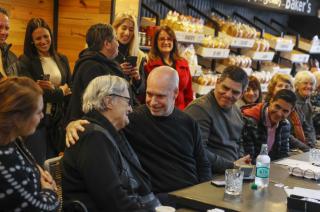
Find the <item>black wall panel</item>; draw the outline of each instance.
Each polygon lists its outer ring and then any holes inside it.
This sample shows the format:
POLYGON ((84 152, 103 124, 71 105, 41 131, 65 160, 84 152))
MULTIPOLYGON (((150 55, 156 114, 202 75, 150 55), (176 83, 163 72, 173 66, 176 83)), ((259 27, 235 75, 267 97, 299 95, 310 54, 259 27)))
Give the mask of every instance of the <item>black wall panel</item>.
MULTIPOLYGON (((275 12, 268 10, 255 9, 223 2, 223 0, 165 0, 166 2, 175 7, 178 11, 182 11, 185 15, 191 15, 195 17, 199 17, 197 14, 186 7, 186 3, 189 3, 200 9, 200 10, 209 15, 211 14, 211 8, 214 7, 225 14, 230 16, 235 11, 236 11, 248 19, 253 20, 253 16, 257 16, 262 19, 268 22, 271 18, 275 18, 280 22, 287 25, 288 19, 288 15, 275 12)), ((160 14, 161 18, 165 17, 169 10, 169 9, 164 6, 157 0, 141 0, 146 4, 160 14)), ((142 8, 141 12, 141 16, 153 17, 149 12, 142 8)), ((270 31, 267 28, 266 31, 270 31)))

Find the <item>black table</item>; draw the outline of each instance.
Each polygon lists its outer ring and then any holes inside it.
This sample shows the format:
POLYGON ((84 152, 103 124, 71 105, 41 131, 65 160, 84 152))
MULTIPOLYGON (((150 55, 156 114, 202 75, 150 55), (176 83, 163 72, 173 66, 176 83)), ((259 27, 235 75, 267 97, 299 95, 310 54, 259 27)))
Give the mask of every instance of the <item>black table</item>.
MULTIPOLYGON (((278 212, 287 211, 287 196, 283 188, 274 185, 280 183, 290 187, 300 187, 312 189, 320 189, 317 181, 300 178, 289 175, 287 167, 271 163, 269 187, 263 190, 251 190, 251 182, 244 181, 243 188, 243 192, 240 198, 229 200, 224 199, 224 187, 216 187, 207 182, 187 188, 172 192, 168 195, 177 202, 177 206, 185 208, 189 208, 201 211, 205 211, 216 207, 224 209, 227 211, 243 211, 248 212, 252 211, 257 212, 278 212)), ((288 158, 304 161, 308 161, 309 153, 302 153, 304 154, 295 155, 288 158)), ((223 179, 223 176, 218 176, 217 179, 223 179)))

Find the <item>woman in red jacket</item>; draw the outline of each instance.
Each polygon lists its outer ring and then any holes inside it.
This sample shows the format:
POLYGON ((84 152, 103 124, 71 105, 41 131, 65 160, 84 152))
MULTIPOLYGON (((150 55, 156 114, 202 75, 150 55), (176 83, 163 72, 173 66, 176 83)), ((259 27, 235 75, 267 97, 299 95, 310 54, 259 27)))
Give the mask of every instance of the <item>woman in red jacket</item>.
POLYGON ((193 100, 192 81, 189 66, 187 61, 179 55, 178 51, 177 40, 175 34, 173 30, 167 26, 163 26, 156 31, 152 42, 152 46, 150 51, 148 55, 148 61, 145 66, 145 70, 147 75, 156 67, 166 65, 171 67, 178 71, 179 79, 179 93, 177 97, 175 102, 175 106, 182 110, 193 100))

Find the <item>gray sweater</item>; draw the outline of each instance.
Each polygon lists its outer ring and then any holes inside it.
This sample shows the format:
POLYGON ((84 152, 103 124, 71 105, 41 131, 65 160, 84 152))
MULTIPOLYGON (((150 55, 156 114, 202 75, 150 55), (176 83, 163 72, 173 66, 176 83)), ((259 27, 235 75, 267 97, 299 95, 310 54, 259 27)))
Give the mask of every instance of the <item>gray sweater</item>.
POLYGON ((233 162, 243 155, 243 149, 240 143, 241 132, 244 124, 241 113, 238 107, 234 105, 229 109, 224 109, 219 106, 212 91, 206 95, 193 101, 184 111, 199 123, 201 131, 202 140, 206 147, 208 158, 212 165, 212 171, 215 173, 224 173, 225 169, 233 168, 233 162))
POLYGON ((313 123, 313 109, 310 100, 310 98, 305 98, 301 97, 298 93, 296 93, 297 99, 296 106, 296 110, 298 114, 302 124, 303 129, 306 139, 307 142, 310 147, 314 147, 316 142, 316 136, 315 129, 313 123))

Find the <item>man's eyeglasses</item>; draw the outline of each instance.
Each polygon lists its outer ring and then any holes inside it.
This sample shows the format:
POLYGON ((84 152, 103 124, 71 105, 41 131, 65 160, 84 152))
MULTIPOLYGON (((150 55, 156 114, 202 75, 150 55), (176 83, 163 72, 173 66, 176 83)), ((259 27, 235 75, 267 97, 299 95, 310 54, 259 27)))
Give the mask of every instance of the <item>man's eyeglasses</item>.
POLYGON ((128 103, 130 102, 131 98, 129 97, 124 96, 116 94, 111 94, 108 96, 114 96, 126 99, 128 103))

